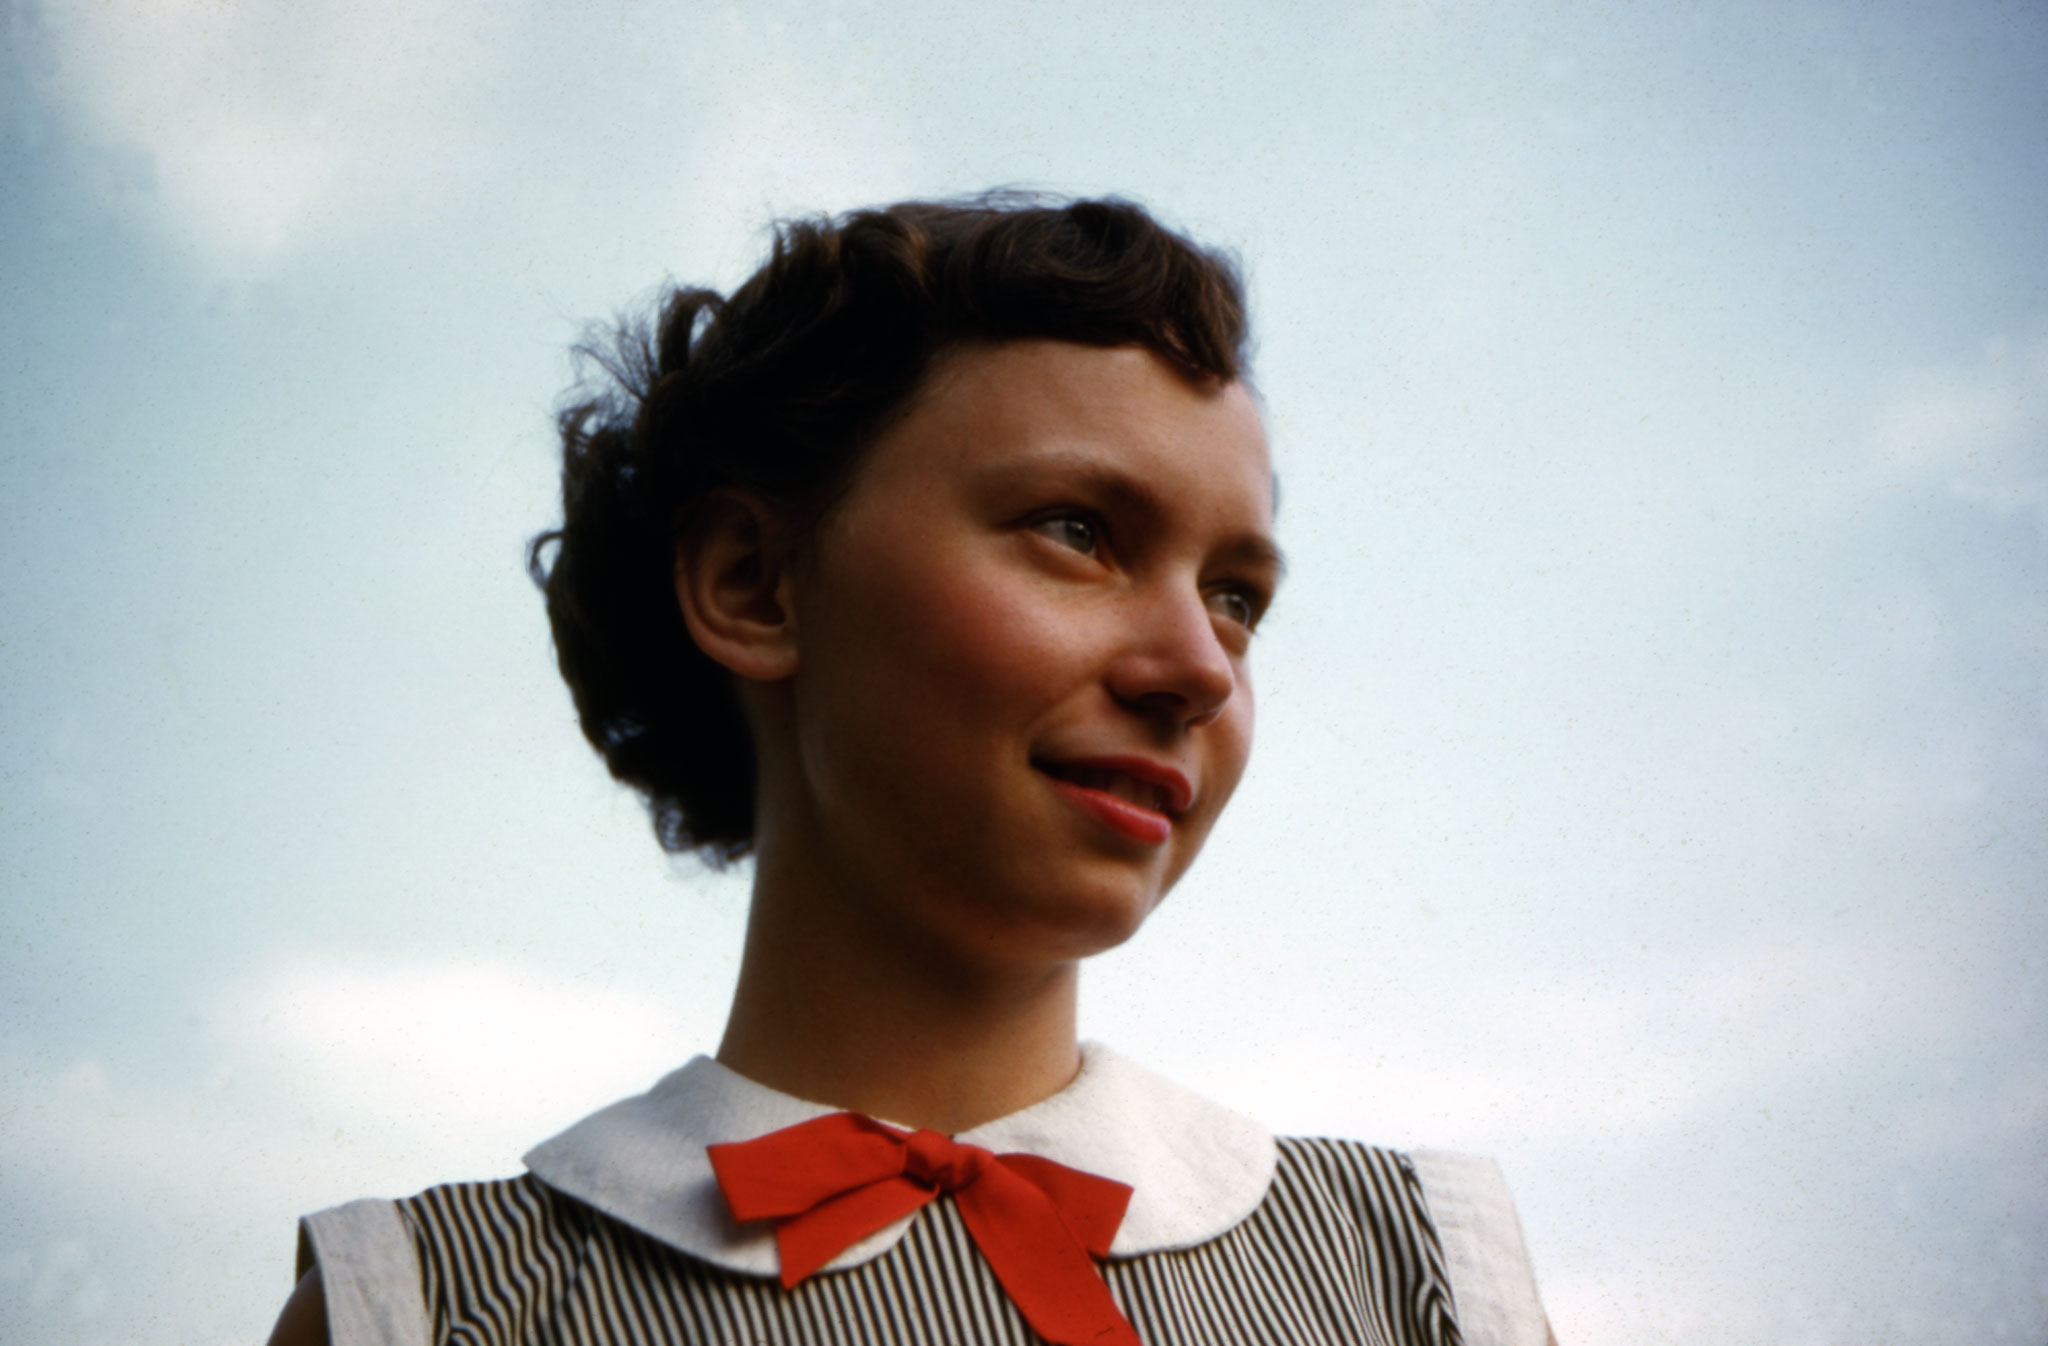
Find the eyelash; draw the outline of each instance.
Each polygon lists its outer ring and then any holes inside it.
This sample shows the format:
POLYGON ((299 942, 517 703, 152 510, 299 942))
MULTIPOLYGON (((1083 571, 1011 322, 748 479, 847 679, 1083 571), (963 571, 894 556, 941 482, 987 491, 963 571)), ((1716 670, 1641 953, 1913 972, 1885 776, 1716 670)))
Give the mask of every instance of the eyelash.
POLYGON ((1215 591, 1215 597, 1236 599, 1243 607, 1243 617, 1231 616, 1227 619, 1235 622, 1249 632, 1256 631, 1262 614, 1259 603, 1254 595, 1241 589, 1229 588, 1215 591))
MULTIPOLYGON (((1094 556, 1102 545, 1107 529, 1102 520, 1090 510, 1065 509, 1039 517, 1030 526, 1045 536, 1085 556, 1094 556), (1086 547, 1073 545, 1070 537, 1054 536, 1054 526, 1069 530, 1075 527, 1086 530, 1088 538, 1086 547)), ((1246 587, 1227 585, 1210 591, 1206 597, 1212 601, 1217 598, 1235 599, 1242 607, 1243 617, 1219 613, 1248 632, 1255 632, 1263 615, 1262 595, 1246 587)))
POLYGON ((1099 548, 1106 530, 1098 517, 1087 511, 1075 509, 1068 509, 1044 516, 1035 521, 1031 526, 1061 544, 1071 546, 1068 540, 1055 537, 1049 530, 1050 525, 1076 525, 1087 530, 1090 536, 1087 547, 1072 546, 1071 549, 1083 555, 1094 555, 1099 548))

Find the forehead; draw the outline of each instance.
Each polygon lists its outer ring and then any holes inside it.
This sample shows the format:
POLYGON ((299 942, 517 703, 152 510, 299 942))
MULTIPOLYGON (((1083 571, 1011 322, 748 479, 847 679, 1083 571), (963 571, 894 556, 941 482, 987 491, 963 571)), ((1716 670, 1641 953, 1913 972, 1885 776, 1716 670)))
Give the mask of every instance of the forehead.
POLYGON ((923 478, 934 488, 944 478, 969 480, 1044 471, 1114 478, 1234 527, 1270 530, 1273 479, 1263 425, 1255 399, 1242 384, 1191 381, 1150 351, 1139 347, 1103 348, 1036 340, 959 348, 943 353, 900 417, 879 439, 861 475, 879 487, 901 488, 923 478))

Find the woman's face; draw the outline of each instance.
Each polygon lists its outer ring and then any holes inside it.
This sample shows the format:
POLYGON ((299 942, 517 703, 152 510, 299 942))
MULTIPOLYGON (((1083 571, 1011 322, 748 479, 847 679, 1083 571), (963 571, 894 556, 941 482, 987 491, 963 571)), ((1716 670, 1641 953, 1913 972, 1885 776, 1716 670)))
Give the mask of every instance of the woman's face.
POLYGON ((874 904, 876 917, 966 959, 1014 963, 1076 959, 1126 940, 1193 860, 1244 771, 1254 719, 1248 661, 1254 628, 1278 581, 1268 451, 1255 403, 1242 385, 1195 386, 1146 350, 1034 341, 949 351, 906 412, 869 452, 848 495, 828 516, 792 592, 798 660, 789 698, 799 824, 850 898, 874 904))

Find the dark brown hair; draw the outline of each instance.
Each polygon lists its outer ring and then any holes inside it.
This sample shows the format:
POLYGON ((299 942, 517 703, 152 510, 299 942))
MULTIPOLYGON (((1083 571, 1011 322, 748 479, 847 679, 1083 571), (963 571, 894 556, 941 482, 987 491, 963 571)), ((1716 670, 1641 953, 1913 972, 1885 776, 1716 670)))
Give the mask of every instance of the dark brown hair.
POLYGON ((672 289, 663 296, 654 328, 626 321, 604 341, 578 348, 604 381, 580 383, 560 415, 564 523, 532 541, 528 570, 544 591, 561 673, 570 687, 584 733, 617 778, 645 795, 661 845, 723 864, 750 850, 754 823, 754 749, 727 671, 694 646, 672 589, 675 526, 694 503, 721 486, 755 492, 811 528, 848 484, 866 446, 921 382, 936 353, 956 344, 1046 337, 1095 346, 1145 346, 1193 379, 1228 382, 1241 378, 1246 332, 1242 286, 1233 262, 1165 228, 1138 205, 1115 199, 1058 203, 1004 194, 953 204, 916 202, 778 225, 768 262, 726 299, 707 289, 672 289))

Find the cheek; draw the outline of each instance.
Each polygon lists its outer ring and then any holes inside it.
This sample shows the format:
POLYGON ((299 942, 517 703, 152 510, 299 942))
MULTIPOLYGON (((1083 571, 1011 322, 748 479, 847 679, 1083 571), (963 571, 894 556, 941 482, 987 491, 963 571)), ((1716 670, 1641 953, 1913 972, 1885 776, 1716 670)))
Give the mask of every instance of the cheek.
POLYGON ((1254 704, 1249 681, 1242 678, 1223 716, 1211 728, 1211 748, 1206 765, 1217 786, 1210 821, 1220 814, 1234 794, 1248 763, 1253 739, 1254 704))
POLYGON ((1212 830, 1230 801, 1248 763, 1252 740, 1254 713, 1249 684, 1242 681, 1224 715, 1208 727, 1203 758, 1205 802, 1195 827, 1182 831, 1183 842, 1172 856, 1161 894, 1176 885, 1206 845, 1212 830))
POLYGON ((820 592, 821 638, 803 654, 817 675, 814 684, 840 704, 834 719, 859 722, 863 738, 897 752, 929 750, 942 755, 946 746, 1022 729, 1080 682, 1083 644, 1076 629, 1078 614, 1064 611, 1026 580, 985 558, 955 552, 952 564, 934 563, 935 549, 927 545, 850 552, 841 581, 820 592))
POLYGON ((1248 762, 1253 742, 1255 718, 1255 701, 1249 676, 1241 676, 1238 689, 1233 699, 1236 703, 1226 720, 1229 724, 1229 730, 1225 736, 1234 766, 1231 779, 1233 791, 1248 762))

